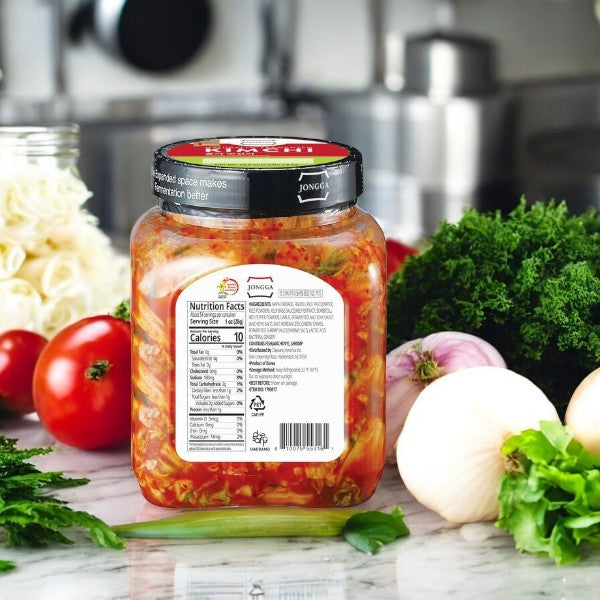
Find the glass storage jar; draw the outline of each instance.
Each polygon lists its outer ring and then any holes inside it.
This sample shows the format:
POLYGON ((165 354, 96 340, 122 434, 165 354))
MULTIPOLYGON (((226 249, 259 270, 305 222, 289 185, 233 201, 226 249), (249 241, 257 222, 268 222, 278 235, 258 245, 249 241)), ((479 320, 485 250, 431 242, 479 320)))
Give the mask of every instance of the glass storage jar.
POLYGON ((132 463, 142 491, 149 502, 168 507, 210 507, 232 505, 348 506, 364 501, 373 493, 384 467, 385 363, 385 250, 383 234, 373 218, 355 206, 362 189, 361 153, 350 147, 320 140, 255 137, 206 139, 172 144, 155 151, 152 185, 159 205, 145 213, 134 227, 131 240, 132 267, 133 395, 132 463))
POLYGON ((79 126, 75 124, 65 124, 52 126, 0 126, 0 154, 12 162, 35 164, 59 168, 70 167, 75 168, 79 154, 79 126))

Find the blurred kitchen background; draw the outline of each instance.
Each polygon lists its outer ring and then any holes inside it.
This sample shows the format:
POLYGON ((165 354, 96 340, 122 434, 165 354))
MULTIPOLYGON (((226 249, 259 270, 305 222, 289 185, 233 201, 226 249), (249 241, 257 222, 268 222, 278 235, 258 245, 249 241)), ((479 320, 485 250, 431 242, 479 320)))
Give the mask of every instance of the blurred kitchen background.
POLYGON ((509 209, 524 192, 530 201, 551 198, 566 199, 575 212, 600 203, 600 2, 581 0, 0 0, 0 125, 78 122, 81 128, 79 164, 83 179, 95 194, 88 208, 100 217, 102 226, 116 236, 126 235, 137 217, 153 203, 149 175, 153 149, 166 143, 194 137, 259 134, 327 137, 357 146, 364 154, 366 190, 360 203, 379 219, 387 234, 410 243, 433 231, 440 219, 457 219, 465 206, 509 209))

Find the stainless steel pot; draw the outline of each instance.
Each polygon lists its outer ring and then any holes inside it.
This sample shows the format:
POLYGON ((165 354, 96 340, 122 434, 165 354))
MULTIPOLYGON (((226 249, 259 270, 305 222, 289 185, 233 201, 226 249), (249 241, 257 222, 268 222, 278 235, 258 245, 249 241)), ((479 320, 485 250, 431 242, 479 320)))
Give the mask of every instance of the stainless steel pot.
POLYGON ((460 96, 471 96, 492 93, 496 88, 494 48, 488 40, 474 36, 452 34, 440 31, 407 38, 405 54, 405 84, 404 91, 442 99, 460 96))
POLYGON ((441 220, 456 221, 466 207, 501 208, 511 206, 515 199, 512 189, 512 117, 510 96, 498 91, 493 70, 493 50, 487 41, 444 34, 419 36, 407 41, 406 88, 400 93, 389 92, 380 86, 366 92, 329 95, 325 100, 327 133, 329 137, 358 147, 364 155, 365 175, 365 192, 359 202, 380 220, 386 234, 411 242, 420 236, 432 233, 441 220))
POLYGON ((426 96, 411 94, 396 94, 379 89, 368 93, 330 96, 326 102, 326 127, 328 137, 356 146, 363 152, 365 169, 365 191, 359 203, 378 218, 386 234, 411 242, 434 231, 441 220, 457 221, 466 207, 503 208, 515 203, 511 188, 512 177, 509 98, 502 94, 481 98, 454 98, 442 103, 436 103, 426 96))

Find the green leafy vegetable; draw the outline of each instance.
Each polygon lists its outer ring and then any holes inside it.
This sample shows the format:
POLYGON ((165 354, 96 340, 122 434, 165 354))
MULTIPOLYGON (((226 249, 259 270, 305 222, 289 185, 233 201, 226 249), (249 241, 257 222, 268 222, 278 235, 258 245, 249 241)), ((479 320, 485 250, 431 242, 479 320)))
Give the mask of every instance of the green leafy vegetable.
POLYGON ((272 508, 232 508, 192 511, 159 520, 120 525, 113 527, 113 531, 124 537, 159 538, 227 538, 250 537, 301 537, 344 536, 348 542, 363 552, 376 553, 382 545, 390 543, 396 539, 409 534, 401 508, 395 507, 390 514, 377 511, 358 512, 350 509, 309 509, 280 507, 272 508))
POLYGON ((0 573, 9 571, 15 568, 16 568, 16 564, 12 561, 4 560, 0 560, 0 573))
POLYGON ((517 208, 505 216, 498 212, 481 214, 475 210, 468 210, 458 224, 443 223, 430 239, 428 249, 421 255, 408 257, 402 270, 391 278, 388 290, 388 345, 390 349, 409 339, 419 338, 438 331, 456 330, 477 335, 497 348, 512 369, 527 377, 543 389, 562 415, 575 386, 600 363, 600 215, 592 211, 580 216, 572 216, 564 203, 534 204, 530 209, 523 198, 517 208))
MULTIPOLYGON (((87 529, 91 537, 98 546, 119 549, 124 547, 123 541, 100 519, 84 511, 75 511, 66 506, 64 502, 48 495, 48 490, 79 486, 89 483, 87 479, 66 478, 61 472, 42 472, 29 462, 29 458, 50 453, 53 448, 34 448, 21 450, 17 449, 16 440, 0 436, 0 530, 3 530, 6 546, 21 547, 39 547, 46 546, 48 542, 73 543, 61 531, 67 528, 78 527, 87 529)), ((0 564, 0 572, 7 571, 15 567, 14 562, 2 560, 0 564)))
POLYGON ((395 507, 390 514, 379 511, 368 511, 355 514, 349 518, 343 528, 342 533, 348 542, 363 552, 371 554, 377 553, 382 546, 409 534, 409 530, 404 520, 404 515, 400 507, 395 507))
POLYGON ((600 544, 600 456, 591 455, 575 440, 570 429, 554 422, 540 422, 541 431, 527 430, 508 439, 501 450, 508 457, 509 471, 502 480, 500 495, 500 513, 496 526, 507 530, 514 536, 516 549, 550 557, 558 564, 566 564, 578 561, 581 555, 579 547, 582 542, 600 544))

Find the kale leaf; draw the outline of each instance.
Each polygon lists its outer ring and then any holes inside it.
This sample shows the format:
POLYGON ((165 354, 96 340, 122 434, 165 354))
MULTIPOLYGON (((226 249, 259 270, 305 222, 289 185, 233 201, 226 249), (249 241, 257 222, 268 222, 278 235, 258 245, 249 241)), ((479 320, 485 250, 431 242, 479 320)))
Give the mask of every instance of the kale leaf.
POLYGON ((457 224, 443 223, 429 241, 428 249, 420 255, 408 257, 403 269, 391 278, 388 289, 388 348, 392 349, 404 341, 445 330, 458 330, 479 336, 495 346, 504 357, 509 367, 532 380, 544 391, 563 415, 569 398, 579 382, 600 364, 600 217, 594 210, 578 216, 570 215, 564 203, 537 203, 529 207, 524 198, 509 215, 468 210, 457 224))
POLYGON ((568 564, 578 561, 581 555, 579 547, 582 542, 600 544, 600 456, 591 455, 576 441, 568 428, 554 422, 540 422, 540 431, 531 429, 509 438, 503 446, 502 452, 509 457, 511 468, 502 480, 500 495, 500 513, 496 526, 507 530, 514 536, 516 549, 549 557, 559 564, 568 564))
MULTIPOLYGON (((48 494, 48 490, 86 485, 90 480, 65 477, 62 472, 43 472, 28 461, 29 458, 50 453, 52 448, 17 449, 17 441, 0 435, 0 531, 3 531, 5 545, 16 547, 44 547, 49 542, 71 544, 72 540, 65 536, 62 530, 73 527, 86 528, 97 546, 119 549, 124 547, 122 539, 111 530, 103 521, 85 511, 75 511, 66 506, 65 502, 57 499, 48 494)), ((0 560, 0 572, 8 571, 16 567, 12 561, 0 560)))

